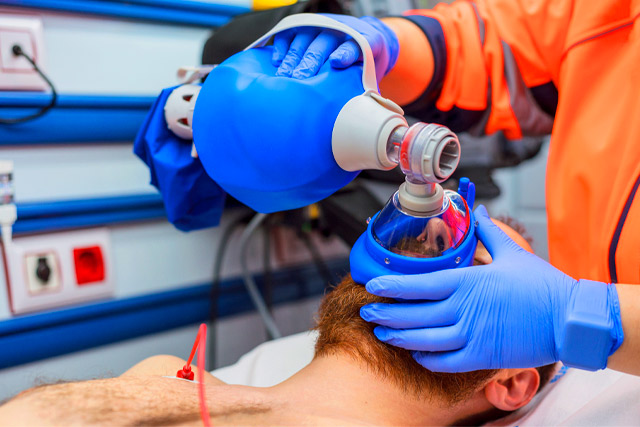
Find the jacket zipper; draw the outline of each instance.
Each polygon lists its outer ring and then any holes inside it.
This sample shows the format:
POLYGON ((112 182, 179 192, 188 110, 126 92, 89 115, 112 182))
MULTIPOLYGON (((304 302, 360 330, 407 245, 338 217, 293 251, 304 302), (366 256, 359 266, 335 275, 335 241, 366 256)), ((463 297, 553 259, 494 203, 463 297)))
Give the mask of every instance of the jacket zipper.
POLYGON ((640 186, 640 176, 638 176, 625 204, 624 208, 619 219, 613 236, 611 242, 609 250, 609 269, 611 281, 617 284, 617 273, 615 257, 621 233, 625 223, 627 216, 632 204, 639 186, 640 186))

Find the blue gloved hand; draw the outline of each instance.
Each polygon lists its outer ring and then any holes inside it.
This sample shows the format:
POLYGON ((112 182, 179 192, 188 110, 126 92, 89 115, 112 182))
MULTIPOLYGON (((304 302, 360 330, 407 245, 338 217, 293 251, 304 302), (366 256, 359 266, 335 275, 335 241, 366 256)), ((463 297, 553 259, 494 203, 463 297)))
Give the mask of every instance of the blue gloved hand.
MULTIPOLYGON (((302 79, 314 76, 328 59, 331 65, 336 68, 346 68, 362 58, 360 49, 356 42, 341 32, 310 27, 301 27, 284 31, 275 35, 273 44, 274 48, 272 60, 274 65, 279 67, 275 76, 292 77, 298 79, 302 79)), ((378 82, 391 70, 397 59, 399 48, 398 40, 394 32, 377 18, 368 16, 361 18, 357 18, 347 15, 323 14, 353 28, 365 36, 371 47, 375 63, 376 74, 378 82)))
POLYGON ((445 372, 461 372, 484 369, 536 367, 562 360, 562 345, 566 347, 567 358, 580 363, 589 353, 595 357, 588 362, 593 370, 606 367, 606 358, 616 350, 622 342, 622 330, 616 288, 599 282, 578 281, 566 275, 538 257, 522 249, 491 221, 483 205, 476 209, 477 235, 492 256, 493 262, 487 265, 445 270, 422 275, 386 276, 373 279, 366 284, 366 288, 371 294, 403 300, 394 304, 371 303, 361 309, 361 315, 365 320, 379 324, 374 331, 375 335, 384 342, 413 351, 414 359, 429 370, 445 372), (597 318, 602 320, 605 339, 602 343, 581 339, 585 336, 574 332, 568 334, 567 324, 581 318, 585 304, 592 315, 589 319, 597 318))

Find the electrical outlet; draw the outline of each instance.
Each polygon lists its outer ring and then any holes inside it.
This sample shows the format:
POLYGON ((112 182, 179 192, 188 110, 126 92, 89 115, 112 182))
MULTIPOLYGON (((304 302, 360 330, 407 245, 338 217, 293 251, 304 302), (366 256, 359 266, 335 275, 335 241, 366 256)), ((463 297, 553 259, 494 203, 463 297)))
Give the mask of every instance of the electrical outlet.
POLYGON ((109 231, 105 228, 83 230, 25 236, 15 236, 12 244, 5 248, 6 258, 7 280, 12 313, 19 314, 31 312, 104 298, 113 295, 115 288, 112 272, 109 231))
POLYGON ((59 260, 55 251, 48 251, 50 252, 32 253, 24 255, 25 276, 27 288, 30 295, 34 295, 46 292, 58 292, 61 288, 61 281, 59 260))
POLYGON ((41 19, 36 16, 28 16, 5 14, 0 14, 0 90, 31 90, 44 91, 48 89, 48 85, 23 56, 16 56, 13 52, 13 45, 19 45, 25 54, 32 58, 42 71, 45 67, 45 57, 43 35, 43 27, 41 19))

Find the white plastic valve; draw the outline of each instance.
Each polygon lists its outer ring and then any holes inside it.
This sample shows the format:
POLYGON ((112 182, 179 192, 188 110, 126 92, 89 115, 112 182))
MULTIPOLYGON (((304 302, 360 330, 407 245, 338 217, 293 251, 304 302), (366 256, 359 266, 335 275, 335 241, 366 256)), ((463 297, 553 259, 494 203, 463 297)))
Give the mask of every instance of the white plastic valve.
POLYGON ((164 108, 165 119, 168 127, 176 136, 186 140, 193 140, 193 135, 192 127, 194 110, 197 98, 200 92, 201 86, 192 84, 185 84, 174 89, 169 96, 164 108))
POLYGON ((387 152, 388 140, 395 129, 401 126, 407 127, 407 123, 401 112, 392 110, 382 105, 370 94, 364 94, 353 98, 342 108, 334 124, 332 135, 332 149, 335 160, 341 168, 347 171, 356 171, 369 169, 382 170, 390 170, 398 164, 390 159, 387 152))

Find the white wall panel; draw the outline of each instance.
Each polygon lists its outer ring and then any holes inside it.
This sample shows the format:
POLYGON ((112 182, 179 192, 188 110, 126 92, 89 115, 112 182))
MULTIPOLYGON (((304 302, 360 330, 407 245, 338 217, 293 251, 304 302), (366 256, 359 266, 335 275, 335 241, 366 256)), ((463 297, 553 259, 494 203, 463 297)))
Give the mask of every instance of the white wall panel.
POLYGON ((71 94, 83 93, 100 94, 155 95, 163 88, 177 84, 176 71, 179 66, 200 64, 202 48, 209 34, 210 29, 193 27, 130 21, 108 18, 15 8, 0 8, 0 13, 16 13, 41 16, 43 21, 45 46, 47 62, 45 70, 60 93, 71 94))
POLYGON ((28 146, 0 148, 0 159, 14 161, 14 179, 17 202, 45 201, 114 196, 157 192, 149 183, 150 179, 149 171, 145 164, 132 153, 132 144, 93 144, 89 145, 28 146))

